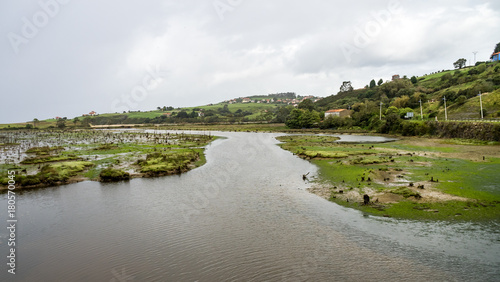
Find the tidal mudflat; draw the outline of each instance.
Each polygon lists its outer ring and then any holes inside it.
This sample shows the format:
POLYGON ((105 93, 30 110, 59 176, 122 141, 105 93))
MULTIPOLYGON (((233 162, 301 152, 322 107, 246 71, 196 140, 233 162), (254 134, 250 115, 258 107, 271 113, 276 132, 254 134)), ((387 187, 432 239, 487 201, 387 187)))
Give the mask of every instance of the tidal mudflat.
POLYGON ((403 138, 397 141, 385 143, 339 143, 336 137, 317 135, 295 135, 278 137, 282 142, 281 147, 292 152, 302 158, 309 160, 320 168, 319 179, 314 187, 310 191, 339 204, 358 209, 370 214, 412 219, 479 220, 498 220, 500 216, 500 161, 500 146, 483 142, 447 139, 403 138))

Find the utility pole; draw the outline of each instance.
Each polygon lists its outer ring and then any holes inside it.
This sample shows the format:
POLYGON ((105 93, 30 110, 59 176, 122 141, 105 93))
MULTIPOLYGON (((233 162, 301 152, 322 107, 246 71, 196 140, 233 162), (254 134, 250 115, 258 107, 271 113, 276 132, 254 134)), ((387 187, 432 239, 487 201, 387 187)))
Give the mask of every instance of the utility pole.
POLYGON ((381 121, 382 108, 382 104, 384 103, 380 102, 380 118, 379 118, 381 121))
POLYGON ((444 99, 445 111, 445 119, 447 122, 447 109, 446 102, 446 98, 444 95, 443 101, 444 99))
POLYGON ((472 65, 475 65, 476 61, 476 55, 478 52, 479 51, 474 51, 472 52, 474 55, 474 64, 472 65))
POLYGON ((423 120, 423 116, 422 103, 421 98, 419 101, 420 105, 421 115, 421 120, 423 120))
POLYGON ((481 119, 484 119, 483 113, 482 100, 482 96, 480 91, 479 90, 480 103, 481 115, 481 119))

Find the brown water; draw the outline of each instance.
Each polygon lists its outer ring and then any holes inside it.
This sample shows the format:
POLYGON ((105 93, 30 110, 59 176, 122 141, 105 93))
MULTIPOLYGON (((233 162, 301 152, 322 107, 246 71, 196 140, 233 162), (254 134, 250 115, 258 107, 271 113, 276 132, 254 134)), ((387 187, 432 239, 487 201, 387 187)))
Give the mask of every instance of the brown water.
MULTIPOLYGON (((344 208, 309 193, 301 175, 310 172, 314 177, 317 168, 276 146, 275 134, 239 133, 216 133, 228 138, 217 140, 208 147, 206 165, 182 175, 110 184, 88 182, 23 192, 18 198, 17 263, 16 275, 8 274, 6 264, 8 231, 0 228, 0 281, 496 281, 500 274, 500 230, 497 222, 484 225, 405 221, 367 216, 357 211, 344 208)), ((7 226, 5 213, 8 208, 4 194, 0 204, 3 225, 7 226)))

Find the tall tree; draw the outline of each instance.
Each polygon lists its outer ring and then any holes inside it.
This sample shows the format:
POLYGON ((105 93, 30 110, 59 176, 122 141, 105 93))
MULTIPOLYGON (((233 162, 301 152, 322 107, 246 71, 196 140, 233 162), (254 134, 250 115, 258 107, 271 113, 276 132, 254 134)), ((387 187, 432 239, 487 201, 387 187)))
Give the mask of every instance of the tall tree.
POLYGON ((459 69, 463 68, 466 64, 466 60, 465 58, 462 58, 458 59, 454 64, 453 62, 454 67, 459 69))
POLYGON ((311 111, 315 109, 315 106, 311 99, 306 99, 299 103, 298 108, 300 109, 309 110, 311 111))
POLYGON ((500 52, 500 43, 497 43, 496 45, 493 53, 495 53, 500 52))
POLYGON ((416 77, 414 76, 412 76, 411 79, 410 79, 413 84, 416 84, 418 81, 416 77))
POLYGON ((372 88, 374 88, 376 85, 376 83, 374 79, 373 78, 370 82, 370 83, 369 87, 372 88))
POLYGON ((189 115, 186 111, 182 110, 181 111, 177 113, 177 117, 180 118, 189 118, 189 115))
POLYGON ((287 127, 296 129, 301 128, 301 119, 303 112, 303 110, 297 109, 293 109, 290 113, 286 119, 285 123, 287 127))
POLYGON ((348 92, 353 91, 353 87, 352 86, 351 81, 344 81, 341 87, 340 88, 340 92, 348 92))
POLYGON ((380 79, 377 84, 379 86, 383 84, 383 80, 381 79, 380 79))
POLYGON ((66 126, 65 120, 63 119, 58 119, 56 123, 56 126, 60 129, 64 129, 66 126))

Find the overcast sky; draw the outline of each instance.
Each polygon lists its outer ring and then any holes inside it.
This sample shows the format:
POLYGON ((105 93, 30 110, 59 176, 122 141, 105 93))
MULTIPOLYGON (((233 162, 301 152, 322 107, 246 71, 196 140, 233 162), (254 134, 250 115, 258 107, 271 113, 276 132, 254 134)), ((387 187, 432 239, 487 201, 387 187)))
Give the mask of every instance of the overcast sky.
POLYGON ((326 96, 337 93, 343 81, 350 80, 355 88, 363 88, 372 78, 388 80, 394 74, 417 76, 439 70, 453 68, 453 62, 462 57, 469 63, 474 59, 473 51, 478 51, 476 61, 488 60, 496 43, 500 42, 500 1, 435 0, 431 1, 401 1, 249 0, 153 0, 149 1, 87 0, 28 0, 22 1, 0 1, 0 33, 3 37, 0 46, 0 88, 1 98, 0 123, 20 122, 64 116, 71 118, 92 111, 100 113, 128 110, 150 110, 160 106, 184 107, 215 103, 232 98, 289 91, 302 95, 326 96))

